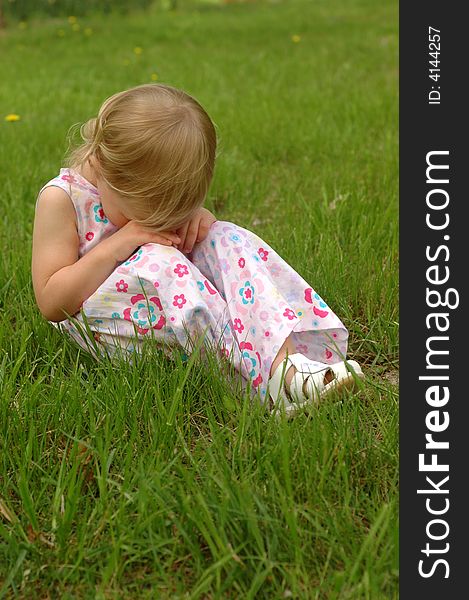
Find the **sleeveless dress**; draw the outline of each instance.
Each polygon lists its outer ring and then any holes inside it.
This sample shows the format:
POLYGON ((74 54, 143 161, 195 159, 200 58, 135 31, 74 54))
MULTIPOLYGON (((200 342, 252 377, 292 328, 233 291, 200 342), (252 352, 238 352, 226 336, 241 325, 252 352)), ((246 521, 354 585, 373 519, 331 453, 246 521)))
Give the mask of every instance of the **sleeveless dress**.
MULTIPOLYGON (((181 351, 184 361, 194 348, 195 341, 203 337, 201 354, 206 344, 213 348, 222 363, 227 360, 241 376, 240 380, 243 390, 247 388, 263 403, 269 403, 268 384, 271 365, 284 341, 291 334, 296 351, 315 361, 332 365, 346 358, 348 334, 346 327, 314 289, 264 241, 252 232, 231 222, 217 220, 211 227, 205 240, 195 244, 191 253, 186 255, 176 248, 154 243, 144 244, 118 266, 72 318, 53 324, 96 358, 104 354, 113 356, 118 353, 128 357, 139 351, 143 340, 154 339, 169 357, 176 347, 181 351)), ((59 174, 43 186, 38 195, 48 186, 58 186, 68 194, 76 211, 80 257, 118 229, 104 213, 97 188, 75 170, 61 167, 59 174)))

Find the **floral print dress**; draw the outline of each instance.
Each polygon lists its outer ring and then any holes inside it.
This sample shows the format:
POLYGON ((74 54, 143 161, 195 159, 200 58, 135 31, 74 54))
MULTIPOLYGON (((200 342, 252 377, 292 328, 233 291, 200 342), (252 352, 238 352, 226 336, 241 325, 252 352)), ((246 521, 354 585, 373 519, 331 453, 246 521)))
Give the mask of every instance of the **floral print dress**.
MULTIPOLYGON (((186 359, 197 341, 203 336, 202 355, 207 344, 218 354, 220 361, 229 361, 240 375, 243 389, 249 384, 251 392, 263 402, 269 402, 268 384, 271 365, 279 349, 290 334, 297 351, 310 359, 328 364, 339 362, 346 357, 348 330, 317 292, 269 245, 254 233, 231 222, 217 220, 211 227, 205 240, 195 245, 191 253, 187 255, 175 248, 153 243, 144 244, 116 268, 73 317, 54 325, 97 358, 103 353, 131 355, 139 350, 143 339, 154 339, 169 357, 176 346, 186 359)), ((66 191, 75 207, 79 239, 79 258, 118 229, 104 213, 97 188, 75 170, 62 167, 58 176, 48 182, 41 190, 55 185, 66 191)))

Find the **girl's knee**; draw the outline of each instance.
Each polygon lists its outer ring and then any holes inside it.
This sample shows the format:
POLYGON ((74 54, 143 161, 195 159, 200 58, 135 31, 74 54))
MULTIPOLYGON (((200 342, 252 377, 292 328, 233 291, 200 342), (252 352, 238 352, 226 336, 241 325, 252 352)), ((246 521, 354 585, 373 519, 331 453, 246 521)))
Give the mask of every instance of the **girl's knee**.
POLYGON ((211 225, 210 229, 213 227, 223 227, 229 225, 233 225, 235 224, 230 221, 218 221, 220 220, 216 221, 211 225))
POLYGON ((222 221, 218 220, 211 224, 206 236, 202 241, 201 243, 205 242, 203 241, 208 241, 210 235, 216 234, 218 233, 222 233, 226 227, 234 225, 231 223, 226 221, 222 221))
POLYGON ((215 231, 221 227, 223 223, 224 224, 227 224, 225 223, 227 222, 218 220, 211 224, 209 231, 211 232, 215 231))
POLYGON ((210 227, 210 232, 217 231, 215 230, 226 231, 226 227, 234 228, 238 227, 235 223, 227 221, 216 220, 210 227))
POLYGON ((143 251, 143 255, 150 257, 155 257, 159 256, 166 257, 179 256, 184 257, 184 254, 179 249, 174 246, 150 242, 141 246, 139 249, 143 251))

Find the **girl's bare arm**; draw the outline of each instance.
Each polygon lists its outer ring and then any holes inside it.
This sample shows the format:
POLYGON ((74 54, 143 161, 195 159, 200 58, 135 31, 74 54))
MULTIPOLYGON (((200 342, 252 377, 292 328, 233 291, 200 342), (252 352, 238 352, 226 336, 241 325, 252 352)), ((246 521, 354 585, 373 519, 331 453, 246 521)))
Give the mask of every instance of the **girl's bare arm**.
POLYGON ((98 244, 82 257, 78 258, 79 239, 77 231, 75 210, 66 192, 58 187, 49 186, 40 195, 36 211, 33 236, 32 269, 33 288, 39 309, 45 318, 51 321, 59 322, 78 312, 84 301, 91 296, 113 271, 119 263, 128 258, 136 247, 145 243, 154 242, 169 245, 178 241, 178 237, 171 232, 156 233, 132 221, 98 244))

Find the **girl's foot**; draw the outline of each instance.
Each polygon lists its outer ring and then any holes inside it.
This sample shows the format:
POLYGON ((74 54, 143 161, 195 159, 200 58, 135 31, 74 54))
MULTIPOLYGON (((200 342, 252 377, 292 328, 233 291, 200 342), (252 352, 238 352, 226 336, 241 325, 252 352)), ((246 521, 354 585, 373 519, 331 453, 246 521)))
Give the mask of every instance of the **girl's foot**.
POLYGON ((361 369, 356 361, 341 362, 330 365, 311 360, 299 353, 295 353, 280 361, 277 361, 273 368, 274 373, 269 381, 269 389, 274 409, 283 407, 288 417, 292 416, 304 405, 316 404, 322 399, 334 392, 338 392, 344 389, 352 390, 357 388, 357 379, 364 377, 361 369))

